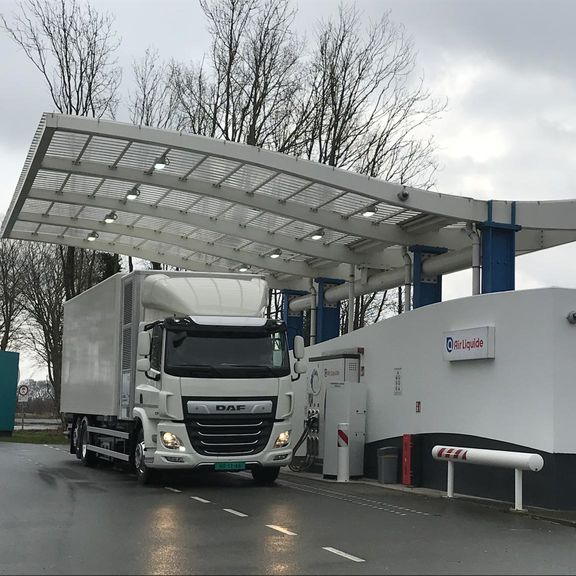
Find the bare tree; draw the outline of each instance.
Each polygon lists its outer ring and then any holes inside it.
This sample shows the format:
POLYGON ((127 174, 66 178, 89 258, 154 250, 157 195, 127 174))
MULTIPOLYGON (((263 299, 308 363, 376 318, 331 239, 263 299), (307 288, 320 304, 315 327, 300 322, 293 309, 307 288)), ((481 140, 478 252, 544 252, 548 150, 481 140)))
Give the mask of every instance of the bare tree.
POLYGON ((38 358, 44 362, 48 371, 48 379, 53 389, 56 406, 59 406, 60 400, 62 365, 62 344, 63 306, 65 298, 65 287, 62 261, 57 247, 50 245, 29 243, 26 248, 25 280, 22 291, 25 306, 31 325, 29 335, 29 346, 38 358))
POLYGON ((297 108, 296 104, 303 87, 299 57, 302 47, 291 27, 294 19, 294 10, 290 8, 289 0, 200 0, 201 6, 208 20, 212 43, 208 69, 205 63, 188 67, 174 63, 172 69, 172 86, 178 99, 180 114, 180 128, 206 135, 294 153, 304 131, 304 123, 296 120, 296 110, 308 112, 303 105, 297 108))
POLYGON ((1 24, 10 36, 22 49, 44 78, 55 106, 62 113, 84 116, 101 117, 105 115, 114 116, 118 101, 117 95, 121 74, 113 55, 119 43, 112 28, 113 18, 99 13, 88 3, 81 4, 75 0, 23 0, 18 3, 19 10, 10 24, 4 15, 0 15, 1 24))
POLYGON ((424 187, 432 186, 436 165, 432 156, 433 142, 420 140, 417 129, 433 120, 444 108, 445 104, 433 100, 420 79, 414 83, 415 54, 411 41, 407 39, 402 28, 394 24, 387 14, 364 30, 357 9, 352 6, 341 5, 337 19, 323 22, 319 29, 316 47, 310 63, 310 82, 312 94, 312 105, 315 115, 308 141, 307 157, 319 162, 400 183, 424 187))
MULTIPOLYGON (((14 14, 11 24, 4 15, 0 15, 0 24, 41 73, 47 85, 53 103, 60 112, 74 115, 95 117, 114 116, 118 102, 118 89, 121 77, 121 70, 113 56, 120 43, 113 29, 113 17, 101 14, 88 2, 80 4, 77 0, 21 0, 18 4, 19 11, 14 14)), ((59 250, 62 259, 67 299, 71 298, 93 283, 90 270, 95 266, 94 259, 99 257, 73 247, 59 250)), ((119 271, 119 259, 116 255, 102 257, 116 261, 115 269, 119 271)))
MULTIPOLYGON (((315 113, 306 145, 306 156, 312 160, 394 182, 427 188, 432 187, 437 166, 433 156, 434 146, 432 139, 422 140, 418 131, 438 116, 446 105, 434 100, 424 88, 422 79, 414 80, 415 54, 411 41, 407 39, 402 28, 394 24, 387 14, 366 29, 362 27, 359 13, 355 7, 341 5, 336 19, 322 22, 317 35, 317 43, 310 62, 309 76, 311 108, 315 113)), ((355 298, 354 325, 357 328, 381 318, 383 313, 401 305, 393 295, 387 300, 387 292, 366 296, 355 298)))
POLYGON ((70 299, 108 277, 120 271, 121 269, 120 257, 116 254, 114 254, 83 249, 70 249, 70 247, 58 246, 58 254, 61 261, 66 300, 70 299))
POLYGON ((22 293, 25 269, 24 256, 24 247, 21 242, 2 239, 0 243, 0 350, 6 350, 9 346, 17 348, 22 336, 22 327, 25 320, 22 293))
POLYGON ((135 91, 130 95, 129 108, 131 123, 162 128, 173 128, 176 121, 176 94, 171 90, 170 75, 170 68, 167 64, 160 62, 158 51, 148 47, 143 58, 133 63, 133 71, 135 82, 135 91))
POLYGON ((177 128, 194 134, 215 137, 217 132, 216 109, 217 105, 215 85, 205 71, 203 65, 198 66, 194 64, 189 66, 173 61, 171 64, 170 83, 177 105, 177 128))
MULTIPOLYGON (((288 0, 200 0, 212 38, 211 52, 201 64, 189 67, 173 62, 171 80, 179 111, 178 128, 210 136, 242 142, 304 157, 322 163, 399 183, 428 188, 433 185, 436 168, 433 140, 421 138, 421 128, 435 119, 445 107, 445 103, 434 100, 424 86, 422 78, 415 78, 415 52, 402 27, 393 23, 387 13, 378 21, 365 26, 355 6, 342 4, 336 17, 322 21, 308 56, 304 45, 292 30, 294 13, 288 0)), ((359 327, 403 305, 385 292, 358 298, 355 303, 355 325, 359 327)))

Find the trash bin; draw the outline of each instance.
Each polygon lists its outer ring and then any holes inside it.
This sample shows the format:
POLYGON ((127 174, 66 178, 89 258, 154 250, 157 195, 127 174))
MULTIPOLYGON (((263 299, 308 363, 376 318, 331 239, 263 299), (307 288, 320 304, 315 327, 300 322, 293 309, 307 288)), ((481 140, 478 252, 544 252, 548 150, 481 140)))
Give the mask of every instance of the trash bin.
POLYGON ((378 482, 386 484, 396 484, 398 481, 398 467, 399 449, 395 447, 384 447, 377 450, 378 470, 378 482))

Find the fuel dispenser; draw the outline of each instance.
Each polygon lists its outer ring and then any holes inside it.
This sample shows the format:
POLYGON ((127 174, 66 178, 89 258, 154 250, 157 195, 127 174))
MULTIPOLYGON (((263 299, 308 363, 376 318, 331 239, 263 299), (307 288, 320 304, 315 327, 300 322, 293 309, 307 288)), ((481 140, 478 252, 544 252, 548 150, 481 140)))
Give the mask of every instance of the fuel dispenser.
POLYGON ((308 363, 306 403, 304 418, 304 431, 294 449, 294 455, 297 455, 300 448, 305 445, 305 455, 294 459, 289 468, 296 471, 302 471, 321 466, 324 477, 337 477, 337 424, 343 422, 349 423, 350 455, 350 476, 362 476, 365 438, 366 386, 360 379, 360 365, 361 355, 360 351, 346 351, 322 356, 309 358, 308 363))

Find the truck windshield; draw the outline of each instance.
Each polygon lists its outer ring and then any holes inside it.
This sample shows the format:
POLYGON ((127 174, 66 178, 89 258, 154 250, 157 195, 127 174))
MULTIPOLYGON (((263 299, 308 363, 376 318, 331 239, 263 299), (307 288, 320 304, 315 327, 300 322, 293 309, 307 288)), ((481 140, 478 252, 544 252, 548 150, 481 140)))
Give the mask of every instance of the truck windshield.
POLYGON ((184 325, 173 322, 166 322, 166 338, 165 373, 183 377, 224 378, 260 378, 284 376, 290 374, 288 353, 286 339, 285 326, 272 321, 261 327, 205 326, 188 323, 184 325))

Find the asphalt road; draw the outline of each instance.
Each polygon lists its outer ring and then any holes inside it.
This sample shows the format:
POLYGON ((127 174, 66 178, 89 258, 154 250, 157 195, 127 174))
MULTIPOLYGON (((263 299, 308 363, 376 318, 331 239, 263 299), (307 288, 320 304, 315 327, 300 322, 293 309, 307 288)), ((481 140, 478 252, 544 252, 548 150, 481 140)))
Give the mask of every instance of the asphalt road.
POLYGON ((247 474, 210 474, 169 478, 155 487, 137 486, 134 474, 108 466, 88 469, 61 447, 0 443, 0 574, 549 574, 574 574, 576 570, 576 529, 468 501, 414 495, 364 483, 339 484, 282 473, 276 486, 258 488, 247 474))

